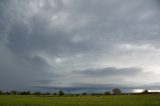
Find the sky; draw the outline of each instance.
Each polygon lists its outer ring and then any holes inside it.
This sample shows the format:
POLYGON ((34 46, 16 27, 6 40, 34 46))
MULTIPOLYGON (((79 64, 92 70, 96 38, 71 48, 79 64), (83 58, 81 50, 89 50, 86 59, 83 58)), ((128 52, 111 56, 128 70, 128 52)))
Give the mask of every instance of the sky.
POLYGON ((51 87, 78 88, 98 88, 96 89, 105 88, 112 88, 116 87, 123 88, 149 89, 156 90, 160 90, 160 19, 160 4, 159 0, 0 0, 0 89, 16 89, 32 87, 53 88, 51 87))

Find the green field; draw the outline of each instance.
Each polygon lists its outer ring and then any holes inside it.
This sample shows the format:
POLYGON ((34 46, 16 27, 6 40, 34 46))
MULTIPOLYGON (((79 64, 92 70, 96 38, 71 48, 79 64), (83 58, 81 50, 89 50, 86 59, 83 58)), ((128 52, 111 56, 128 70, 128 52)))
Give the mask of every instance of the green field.
POLYGON ((74 97, 49 97, 31 96, 0 96, 0 106, 160 106, 160 96, 156 95, 139 95, 135 96, 131 95, 133 96, 102 96, 98 97, 94 96, 90 96, 74 97))

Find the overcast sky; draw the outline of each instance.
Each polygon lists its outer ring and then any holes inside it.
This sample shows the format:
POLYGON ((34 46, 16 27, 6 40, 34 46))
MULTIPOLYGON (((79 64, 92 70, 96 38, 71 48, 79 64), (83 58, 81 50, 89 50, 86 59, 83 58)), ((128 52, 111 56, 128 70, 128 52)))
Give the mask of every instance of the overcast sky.
POLYGON ((128 87, 137 87, 151 89, 160 89, 159 85, 160 83, 160 8, 160 4, 159 0, 0 0, 0 89, 11 89, 21 87, 33 86, 56 87, 67 87, 108 86, 110 85, 128 87))

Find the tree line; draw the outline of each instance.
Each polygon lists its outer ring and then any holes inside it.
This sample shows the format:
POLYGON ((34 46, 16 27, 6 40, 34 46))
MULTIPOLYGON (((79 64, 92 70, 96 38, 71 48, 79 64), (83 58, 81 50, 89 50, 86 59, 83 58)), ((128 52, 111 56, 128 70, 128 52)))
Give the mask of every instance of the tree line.
POLYGON ((144 90, 143 92, 139 93, 122 93, 122 92, 119 88, 115 88, 111 91, 113 92, 107 91, 103 93, 87 93, 87 92, 72 94, 74 93, 66 93, 62 90, 58 90, 60 91, 53 93, 45 92, 47 93, 37 92, 23 91, 16 91, 16 90, 4 92, 0 90, 0 95, 30 95, 45 96, 81 96, 90 95, 94 96, 109 95, 131 95, 146 94, 160 94, 159 92, 148 92, 148 90, 144 90))
POLYGON ((53 95, 57 96, 70 95, 109 95, 113 94, 116 95, 121 94, 121 90, 117 88, 116 88, 112 90, 112 93, 108 91, 107 91, 103 93, 92 93, 90 94, 86 92, 81 93, 77 94, 72 94, 66 93, 62 90, 57 91, 59 92, 52 93, 46 92, 47 93, 37 92, 23 91, 18 91, 14 90, 5 92, 2 92, 0 89, 0 95, 53 95))

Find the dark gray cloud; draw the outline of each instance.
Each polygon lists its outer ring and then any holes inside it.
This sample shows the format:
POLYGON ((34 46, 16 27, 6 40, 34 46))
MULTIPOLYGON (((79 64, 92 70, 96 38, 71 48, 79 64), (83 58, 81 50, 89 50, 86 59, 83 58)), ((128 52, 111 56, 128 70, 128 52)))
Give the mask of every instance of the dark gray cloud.
MULTIPOLYGON (((48 71, 50 66, 46 64, 46 63, 42 58, 38 57, 34 57, 32 58, 23 58, 25 59, 19 58, 9 59, 2 62, 1 63, 0 68, 1 66, 1 74, 0 76, 2 80, 0 80, 1 86, 3 88, 13 88, 20 87, 28 85, 36 84, 37 82, 37 80, 42 79, 42 80, 47 79, 49 79, 56 76, 52 73, 51 73, 48 71)), ((3 59, 5 59, 4 57, 3 59)))
POLYGON ((89 69, 81 71, 74 71, 73 73, 86 75, 89 76, 94 76, 98 77, 96 76, 103 77, 110 77, 121 76, 125 77, 126 76, 130 76, 128 77, 133 76, 134 76, 138 74, 142 74, 143 73, 142 69, 138 68, 133 68, 135 67, 131 68, 120 68, 120 69, 113 67, 106 67, 108 68, 96 69, 89 69))
POLYGON ((58 86, 77 86, 73 83, 81 84, 88 80, 88 84, 95 80, 95 83, 104 84, 115 84, 116 81, 121 80, 117 85, 121 83, 126 83, 126 86, 133 82, 133 85, 139 85, 151 84, 155 82, 159 82, 159 59, 160 55, 159 42, 160 25, 159 18, 160 18, 159 11, 159 4, 157 0, 150 1, 150 0, 131 1, 125 0, 91 0, 93 1, 85 0, 40 0, 41 1, 31 0, 24 1, 18 0, 1 0, 0 3, 0 75, 0 88, 9 88, 29 85, 58 86), (141 77, 140 75, 144 76, 146 77, 141 77), (150 80, 153 78, 154 76, 154 80, 150 80))

